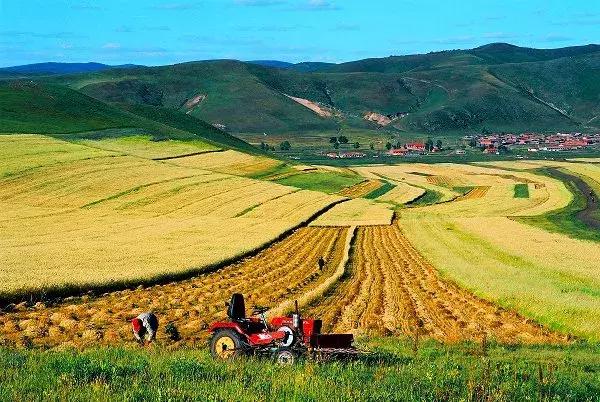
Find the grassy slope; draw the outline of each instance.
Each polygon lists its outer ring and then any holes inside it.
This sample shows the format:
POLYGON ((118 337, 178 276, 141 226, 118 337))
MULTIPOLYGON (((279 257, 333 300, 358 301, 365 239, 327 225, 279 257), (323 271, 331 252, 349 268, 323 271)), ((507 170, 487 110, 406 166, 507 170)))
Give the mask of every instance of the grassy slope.
POLYGON ((443 346, 430 342, 421 345, 416 354, 411 351, 411 342, 395 340, 372 340, 369 345, 379 351, 376 357, 353 363, 303 363, 290 367, 279 367, 267 360, 252 359, 228 364, 213 361, 206 350, 189 350, 169 351, 162 348, 144 350, 108 348, 78 352, 69 351, 47 352, 0 349, 0 400, 71 400, 75 401, 118 400, 284 400, 288 401, 335 400, 435 401, 446 400, 595 400, 600 392, 600 352, 596 346, 543 347, 526 347, 508 348, 493 346, 487 348, 485 357, 481 346, 463 344, 452 346, 443 346))
POLYGON ((196 118, 174 110, 147 105, 110 105, 63 86, 51 84, 35 84, 19 82, 0 82, 0 130, 5 133, 39 133, 53 135, 68 140, 109 138, 144 134, 151 135, 156 139, 173 139, 187 141, 204 142, 207 148, 218 148, 233 149, 248 153, 259 154, 260 150, 239 139, 228 134, 196 118))
POLYGON ((234 61, 211 61, 207 62, 195 62, 163 67, 103 71, 99 73, 63 77, 54 80, 66 84, 91 96, 110 102, 133 103, 167 107, 189 112, 194 116, 212 123, 226 124, 230 131, 263 132, 321 129, 334 129, 338 126, 333 121, 319 117, 309 110, 279 93, 273 91, 255 77, 248 69, 259 67, 234 61), (185 106, 186 101, 198 95, 207 95, 206 99, 191 109, 185 106))

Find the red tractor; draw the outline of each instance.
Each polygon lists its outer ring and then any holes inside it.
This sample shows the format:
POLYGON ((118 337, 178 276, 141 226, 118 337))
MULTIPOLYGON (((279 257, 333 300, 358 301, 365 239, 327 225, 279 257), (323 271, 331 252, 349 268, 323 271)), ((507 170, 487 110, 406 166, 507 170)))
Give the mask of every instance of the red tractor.
POLYGON ((210 342, 210 348, 213 358, 226 360, 241 356, 253 355, 273 357, 279 364, 293 364, 297 358, 303 356, 316 359, 339 358, 346 358, 358 355, 359 351, 352 346, 353 340, 353 334, 321 334, 322 320, 302 318, 298 311, 297 302, 295 313, 288 316, 280 316, 272 318, 270 323, 266 322, 265 313, 269 308, 254 306, 251 317, 246 317, 245 305, 243 295, 237 293, 232 295, 231 302, 226 304, 229 321, 213 323, 208 330, 213 333, 210 342))

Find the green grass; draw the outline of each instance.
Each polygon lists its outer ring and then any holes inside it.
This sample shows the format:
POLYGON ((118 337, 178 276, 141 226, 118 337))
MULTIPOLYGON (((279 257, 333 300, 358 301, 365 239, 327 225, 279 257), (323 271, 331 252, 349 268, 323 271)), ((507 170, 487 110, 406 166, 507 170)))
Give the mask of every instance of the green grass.
POLYGON ((375 199, 385 194, 397 186, 389 182, 385 181, 380 187, 365 195, 363 198, 371 199, 375 199))
POLYGON ((369 341, 370 347, 379 352, 376 356, 353 363, 319 363, 304 362, 290 367, 278 367, 266 359, 249 359, 227 364, 213 361, 206 350, 179 350, 171 352, 161 348, 151 350, 112 348, 103 348, 81 352, 71 351, 50 352, 0 349, 0 399, 38 401, 54 400, 85 401, 121 400, 154 401, 160 400, 253 401, 273 400, 302 401, 380 400, 391 401, 490 400, 498 401, 547 400, 597 401, 600 394, 600 348, 592 345, 576 345, 564 347, 505 347, 492 345, 485 349, 475 344, 444 346, 429 341, 421 344, 417 353, 413 353, 410 341, 389 338, 369 341))
MULTIPOLYGON (((565 185, 573 195, 573 200, 565 207, 561 209, 552 211, 541 215, 525 217, 511 217, 517 221, 539 227, 550 232, 561 233, 569 236, 575 238, 600 242, 600 232, 590 227, 583 222, 576 216, 578 212, 585 208, 586 204, 586 200, 584 196, 572 182, 568 181, 564 181, 565 185)), ((539 173, 548 175, 552 178, 552 173, 548 170, 540 168, 539 173)))
POLYGON ((431 205, 439 203, 443 196, 443 194, 437 191, 429 189, 426 189, 425 193, 421 196, 410 202, 405 205, 411 207, 417 207, 431 205))
POLYGON ((529 198, 530 194, 529 193, 529 189, 528 184, 524 183, 519 183, 514 185, 514 198, 529 198))
POLYGON ((359 183, 365 179, 357 175, 343 174, 335 172, 308 172, 286 177, 275 181, 280 184, 311 190, 324 192, 327 193, 335 193, 345 188, 359 183))

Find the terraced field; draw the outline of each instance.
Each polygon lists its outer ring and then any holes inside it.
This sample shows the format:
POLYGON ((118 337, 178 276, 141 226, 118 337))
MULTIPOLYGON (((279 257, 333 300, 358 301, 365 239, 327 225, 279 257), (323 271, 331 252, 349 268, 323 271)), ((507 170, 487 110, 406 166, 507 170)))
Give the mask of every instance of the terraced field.
POLYGON ((337 331, 348 331, 371 335, 414 334, 418 330, 424 335, 446 342, 454 342, 462 340, 481 340, 484 335, 502 342, 510 343, 521 342, 527 343, 560 342, 567 341, 563 336, 549 332, 529 320, 509 311, 501 309, 446 280, 442 279, 438 273, 411 245, 403 234, 398 224, 360 228, 353 251, 354 256, 348 277, 330 294, 311 309, 310 314, 322 317, 327 328, 337 331))
MULTIPOLYGON (((70 299, 50 308, 40 304, 28 309, 23 304, 15 307, 14 311, 0 314, 0 338, 3 342, 22 346, 30 342, 35 345, 49 347, 81 346, 132 343, 130 320, 142 311, 153 310, 160 318, 163 326, 170 321, 177 326, 186 345, 206 340, 208 324, 214 320, 225 318, 224 302, 228 300, 233 292, 245 293, 248 307, 254 304, 270 305, 297 297, 325 281, 334 273, 342 258, 347 230, 340 228, 303 228, 297 230, 290 236, 254 256, 216 271, 187 280, 168 284, 115 292, 94 299, 89 297, 70 299), (316 261, 323 256, 327 263, 322 271, 316 261)), ((159 331, 159 341, 166 341, 164 331, 159 331)))

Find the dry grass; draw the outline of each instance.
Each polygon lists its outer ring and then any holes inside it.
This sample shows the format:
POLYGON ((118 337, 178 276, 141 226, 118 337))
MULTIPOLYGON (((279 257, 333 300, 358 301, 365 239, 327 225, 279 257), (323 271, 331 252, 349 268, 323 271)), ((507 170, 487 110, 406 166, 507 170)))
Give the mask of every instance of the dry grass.
POLYGON ((89 286, 102 285, 115 281, 137 281, 194 270, 220 263, 260 247, 339 199, 339 197, 310 192, 298 192, 294 189, 276 184, 158 162, 131 156, 105 156, 104 152, 43 137, 14 136, 9 143, 17 150, 14 154, 5 153, 4 161, 15 167, 23 156, 19 142, 28 147, 29 155, 41 155, 30 166, 39 166, 1 179, 0 188, 0 292, 4 295, 63 286, 89 286), (54 155, 56 149, 75 150, 76 157, 58 159, 54 155), (83 155, 93 155, 92 159, 83 159, 83 155))
POLYGON ((382 225, 390 225, 393 215, 393 211, 389 209, 383 204, 373 202, 363 199, 353 199, 336 205, 331 209, 310 223, 311 226, 359 226, 382 225))
POLYGON ((376 199, 385 202, 390 202, 393 204, 402 205, 410 202, 425 194, 425 189, 409 185, 405 183, 397 182, 392 182, 395 186, 393 189, 379 197, 376 199))

